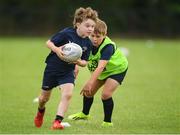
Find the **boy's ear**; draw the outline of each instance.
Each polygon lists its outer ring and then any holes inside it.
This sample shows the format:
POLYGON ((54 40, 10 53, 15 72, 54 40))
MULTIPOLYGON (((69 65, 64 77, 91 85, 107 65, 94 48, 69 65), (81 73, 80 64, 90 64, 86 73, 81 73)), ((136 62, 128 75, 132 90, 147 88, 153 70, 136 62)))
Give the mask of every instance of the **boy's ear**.
POLYGON ((104 35, 105 37, 107 34, 107 30, 104 35))
POLYGON ((79 27, 80 25, 80 23, 76 23, 76 27, 79 27))

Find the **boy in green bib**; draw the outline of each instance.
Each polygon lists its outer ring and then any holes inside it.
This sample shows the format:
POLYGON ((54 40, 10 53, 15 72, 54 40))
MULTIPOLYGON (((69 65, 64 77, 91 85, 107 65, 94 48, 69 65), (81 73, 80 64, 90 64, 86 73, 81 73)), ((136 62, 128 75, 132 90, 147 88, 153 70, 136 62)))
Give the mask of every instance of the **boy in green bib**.
POLYGON ((84 119, 88 119, 89 117, 90 108, 91 108, 93 102, 93 98, 97 91, 103 86, 101 97, 103 105, 104 113, 104 119, 102 125, 104 127, 109 127, 113 126, 113 124, 111 120, 113 111, 114 103, 112 96, 114 92, 117 88, 122 82, 126 74, 126 72, 128 68, 128 62, 126 58, 120 50, 116 45, 110 38, 106 36, 107 32, 107 25, 102 20, 98 20, 95 27, 94 31, 90 36, 91 42, 92 40, 93 46, 92 51, 90 55, 88 64, 88 68, 92 74, 90 78, 84 86, 81 92, 83 96, 83 108, 82 112, 70 115, 68 118, 74 120, 84 119))

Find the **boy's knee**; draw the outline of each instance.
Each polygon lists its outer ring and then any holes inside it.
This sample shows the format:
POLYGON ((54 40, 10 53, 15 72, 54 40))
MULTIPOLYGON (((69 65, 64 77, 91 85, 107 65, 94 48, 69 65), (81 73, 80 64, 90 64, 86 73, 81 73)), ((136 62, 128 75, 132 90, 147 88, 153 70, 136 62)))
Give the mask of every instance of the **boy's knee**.
POLYGON ((102 92, 101 99, 105 100, 110 98, 112 95, 109 93, 103 93, 102 92))
POLYGON ((44 103, 45 103, 49 101, 49 97, 41 96, 39 98, 39 102, 44 103))

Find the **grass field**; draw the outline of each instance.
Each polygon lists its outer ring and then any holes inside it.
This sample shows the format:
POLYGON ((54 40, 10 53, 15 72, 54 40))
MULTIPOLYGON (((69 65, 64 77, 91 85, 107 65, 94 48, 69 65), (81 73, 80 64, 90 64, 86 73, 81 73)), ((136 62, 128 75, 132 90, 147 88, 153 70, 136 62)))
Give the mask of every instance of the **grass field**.
MULTIPOLYGON (((3 134, 91 134, 127 134, 144 133, 153 134, 151 133, 161 134, 180 133, 180 50, 180 40, 144 40, 114 39, 118 45, 128 48, 130 53, 128 57, 129 63, 129 68, 127 76, 122 86, 118 88, 118 89, 114 95, 115 108, 114 109, 113 118, 114 128, 104 128, 100 127, 103 117, 103 113, 102 104, 100 98, 100 90, 95 97, 94 105, 91 110, 91 119, 87 121, 70 121, 66 118, 63 120, 70 123, 72 126, 61 131, 54 131, 50 130, 50 127, 55 115, 59 99, 59 89, 54 89, 51 99, 48 103, 46 112, 44 125, 39 129, 34 127, 33 121, 37 108, 37 103, 33 103, 33 99, 39 95, 40 91, 42 75, 45 65, 44 60, 49 51, 45 46, 46 38, 0 38, 0 133, 3 134)), ((86 68, 82 68, 78 77, 70 106, 66 116, 73 113, 81 111, 82 99, 79 93, 82 86, 90 75, 86 68)))

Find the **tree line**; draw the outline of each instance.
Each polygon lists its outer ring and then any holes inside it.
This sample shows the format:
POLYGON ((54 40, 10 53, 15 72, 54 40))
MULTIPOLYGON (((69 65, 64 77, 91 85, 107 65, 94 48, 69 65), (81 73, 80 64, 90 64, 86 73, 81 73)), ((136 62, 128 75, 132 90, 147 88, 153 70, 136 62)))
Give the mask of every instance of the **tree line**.
POLYGON ((108 32, 112 35, 122 34, 132 36, 143 36, 150 35, 166 37, 178 37, 180 34, 180 26, 179 28, 180 20, 180 0, 105 0, 42 0, 0 0, 0 17, 1 15, 0 24, 0 35, 37 35, 41 36, 44 35, 48 35, 68 26, 72 26, 73 17, 75 9, 81 7, 87 7, 89 6, 98 11, 100 17, 107 23, 108 27, 108 32))

